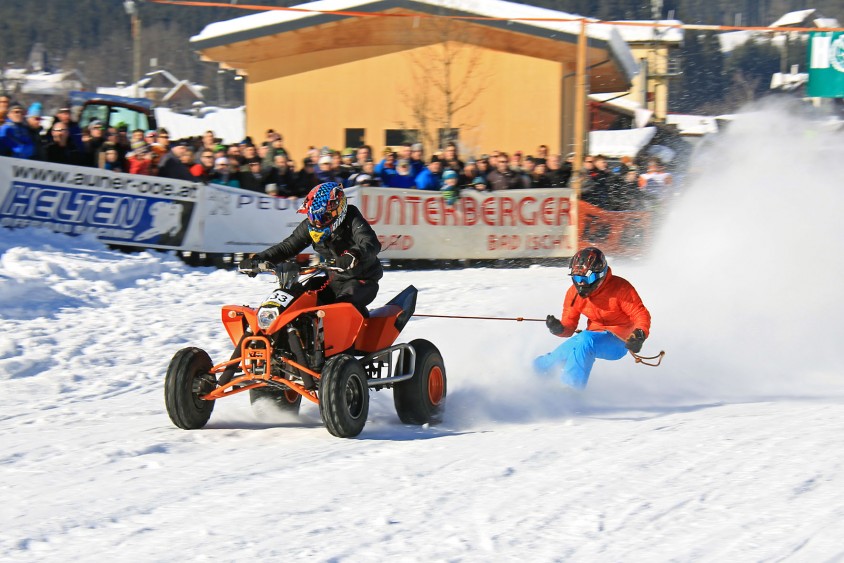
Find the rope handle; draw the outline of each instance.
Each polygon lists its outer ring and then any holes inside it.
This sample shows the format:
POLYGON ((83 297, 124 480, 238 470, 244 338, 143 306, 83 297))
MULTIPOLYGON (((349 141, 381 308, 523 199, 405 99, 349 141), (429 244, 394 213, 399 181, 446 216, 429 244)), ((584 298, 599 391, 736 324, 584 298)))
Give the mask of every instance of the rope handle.
POLYGON ((657 355, 651 356, 642 356, 630 351, 630 353, 634 359, 636 363, 640 363, 647 366, 656 367, 660 365, 663 358, 665 354, 665 351, 660 351, 657 355), (648 362, 650 360, 658 360, 654 363, 648 362))

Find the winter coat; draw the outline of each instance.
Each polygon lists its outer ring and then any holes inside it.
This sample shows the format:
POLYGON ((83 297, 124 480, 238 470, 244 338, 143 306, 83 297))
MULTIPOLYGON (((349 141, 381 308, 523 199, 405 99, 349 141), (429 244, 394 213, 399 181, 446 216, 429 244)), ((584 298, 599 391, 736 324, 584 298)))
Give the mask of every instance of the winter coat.
POLYGON ((529 182, 527 185, 522 174, 509 169, 502 173, 498 169, 493 169, 488 173, 486 178, 488 188, 493 191, 508 189, 517 189, 529 187, 529 182))
POLYGON ((128 171, 130 174, 141 175, 148 175, 151 165, 151 161, 143 156, 134 155, 127 158, 128 167, 128 171))
POLYGON ((215 171, 212 175, 210 181, 213 184, 239 188, 240 184, 237 173, 233 173, 227 170, 223 172, 215 171))
POLYGON ((606 209, 608 209, 611 187, 615 180, 614 175, 608 170, 601 170, 596 168, 585 175, 584 181, 582 187, 582 201, 606 209))
POLYGON ((438 191, 442 185, 441 176, 440 174, 435 174, 426 167, 415 179, 415 184, 418 189, 423 190, 431 190, 438 191))
POLYGON ((47 143, 45 150, 45 157, 48 162, 73 165, 84 165, 85 161, 85 155, 77 150, 76 146, 68 138, 67 144, 63 146, 53 141, 47 143))
POLYGON ((33 159, 36 153, 36 146, 28 126, 24 123, 16 123, 10 120, 0 127, 0 155, 9 156, 25 159, 33 159))
POLYGON ((198 181, 190 172, 189 168, 176 157, 172 152, 168 152, 161 159, 159 163, 159 171, 158 175, 161 177, 189 181, 198 181))
POLYGON ((610 331, 622 340, 626 340, 636 328, 642 329, 647 337, 649 333, 651 318, 641 299, 634 288, 627 280, 613 275, 609 268, 607 274, 600 286, 586 298, 579 296, 573 284, 566 293, 561 321, 565 331, 559 336, 570 337, 576 329, 581 315, 586 316, 588 320, 586 331, 610 331))
POLYGON ((349 204, 344 221, 338 225, 330 237, 325 237, 315 244, 312 240, 308 228, 308 220, 302 221, 285 240, 265 250, 254 255, 254 259, 276 263, 295 257, 309 246, 313 245, 314 250, 327 260, 337 260, 344 252, 349 251, 357 257, 357 264, 349 270, 338 272, 334 280, 338 282, 355 279, 359 280, 378 281, 384 274, 378 255, 381 250, 381 245, 374 231, 356 207, 349 204))
POLYGON ((411 189, 415 188, 415 178, 411 175, 392 174, 387 176, 384 185, 388 187, 411 189))

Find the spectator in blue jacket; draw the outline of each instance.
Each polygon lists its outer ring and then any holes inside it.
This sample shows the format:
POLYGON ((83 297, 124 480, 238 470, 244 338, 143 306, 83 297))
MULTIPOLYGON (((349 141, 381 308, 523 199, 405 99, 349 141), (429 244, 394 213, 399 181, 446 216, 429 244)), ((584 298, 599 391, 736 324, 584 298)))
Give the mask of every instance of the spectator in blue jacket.
POLYGON ((426 167, 424 161, 424 152, 422 143, 414 143, 411 147, 410 159, 411 173, 414 177, 418 176, 426 167))
POLYGON ((36 147, 31 133, 24 119, 24 109, 22 105, 18 104, 12 104, 7 115, 7 120, 0 128, 0 155, 26 159, 34 159, 36 152, 36 147))
POLYGON ((384 184, 387 187, 392 187, 410 189, 415 188, 415 178, 411 173, 409 160, 405 159, 398 159, 396 167, 396 173, 387 175, 384 184))
POLYGON ((396 169, 397 153, 389 147, 384 150, 384 156, 380 162, 374 167, 375 174, 379 176, 383 184, 387 186, 387 181, 388 177, 397 173, 396 169))
POLYGON ((415 179, 417 189, 424 190, 438 191, 442 185, 441 174, 441 162, 437 156, 433 156, 426 169, 421 172, 415 179))

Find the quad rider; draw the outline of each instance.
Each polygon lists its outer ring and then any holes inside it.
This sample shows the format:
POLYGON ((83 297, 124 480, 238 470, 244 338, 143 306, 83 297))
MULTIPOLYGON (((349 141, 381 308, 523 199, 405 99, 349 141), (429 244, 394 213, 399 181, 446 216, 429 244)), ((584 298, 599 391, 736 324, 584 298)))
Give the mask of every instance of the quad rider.
POLYGON ((546 319, 546 325, 552 334, 562 337, 571 337, 553 351, 534 359, 534 368, 541 373, 547 373, 556 366, 562 365, 562 382, 577 389, 582 389, 586 386, 590 372, 596 358, 614 360, 622 359, 629 350, 635 354, 639 352, 650 331, 650 315, 633 286, 626 280, 613 274, 603 253, 595 247, 586 247, 572 257, 569 274, 573 283, 566 293, 561 321, 549 314, 546 319), (581 314, 588 318, 586 330, 575 334, 581 314))
POLYGON ((253 270, 259 262, 277 263, 295 257, 310 245, 330 264, 338 269, 332 280, 318 295, 318 303, 323 304, 347 302, 355 306, 365 318, 369 315, 366 306, 374 300, 378 291, 378 282, 384 274, 378 255, 381 246, 375 233, 357 207, 348 204, 346 196, 341 185, 334 182, 326 182, 313 187, 298 212, 307 214, 307 219, 301 222, 286 239, 240 262, 239 268, 244 271, 253 270))

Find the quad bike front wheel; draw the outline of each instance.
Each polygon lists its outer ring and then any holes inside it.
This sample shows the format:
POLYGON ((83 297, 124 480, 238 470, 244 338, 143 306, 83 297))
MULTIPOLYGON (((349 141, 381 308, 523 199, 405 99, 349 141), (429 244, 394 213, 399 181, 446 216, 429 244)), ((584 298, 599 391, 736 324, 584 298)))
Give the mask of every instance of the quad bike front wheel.
POLYGON ((210 372, 212 365, 211 359, 204 350, 193 347, 181 349, 175 354, 168 367, 165 382, 165 401, 166 409, 170 418, 176 426, 188 430, 202 428, 209 419, 214 407, 214 400, 206 401, 198 398, 214 390, 216 383, 215 378, 210 372))
POLYGON ((369 404, 369 392, 365 370, 358 360, 351 355, 340 354, 331 358, 326 362, 320 378, 319 391, 320 413, 327 429, 334 436, 345 438, 357 436, 363 429, 368 416, 369 404))
POLYGON ((277 412, 294 415, 298 415, 302 400, 302 395, 291 389, 281 390, 268 387, 260 387, 249 390, 250 400, 253 410, 259 418, 263 418, 270 413, 266 407, 269 407, 277 412))
POLYGON ((416 353, 413 378, 399 383, 394 386, 393 394, 396 411, 401 421, 406 424, 422 425, 427 423, 432 424, 440 422, 444 411, 447 388, 446 372, 441 354, 434 344, 426 340, 418 339, 409 343, 416 353))

